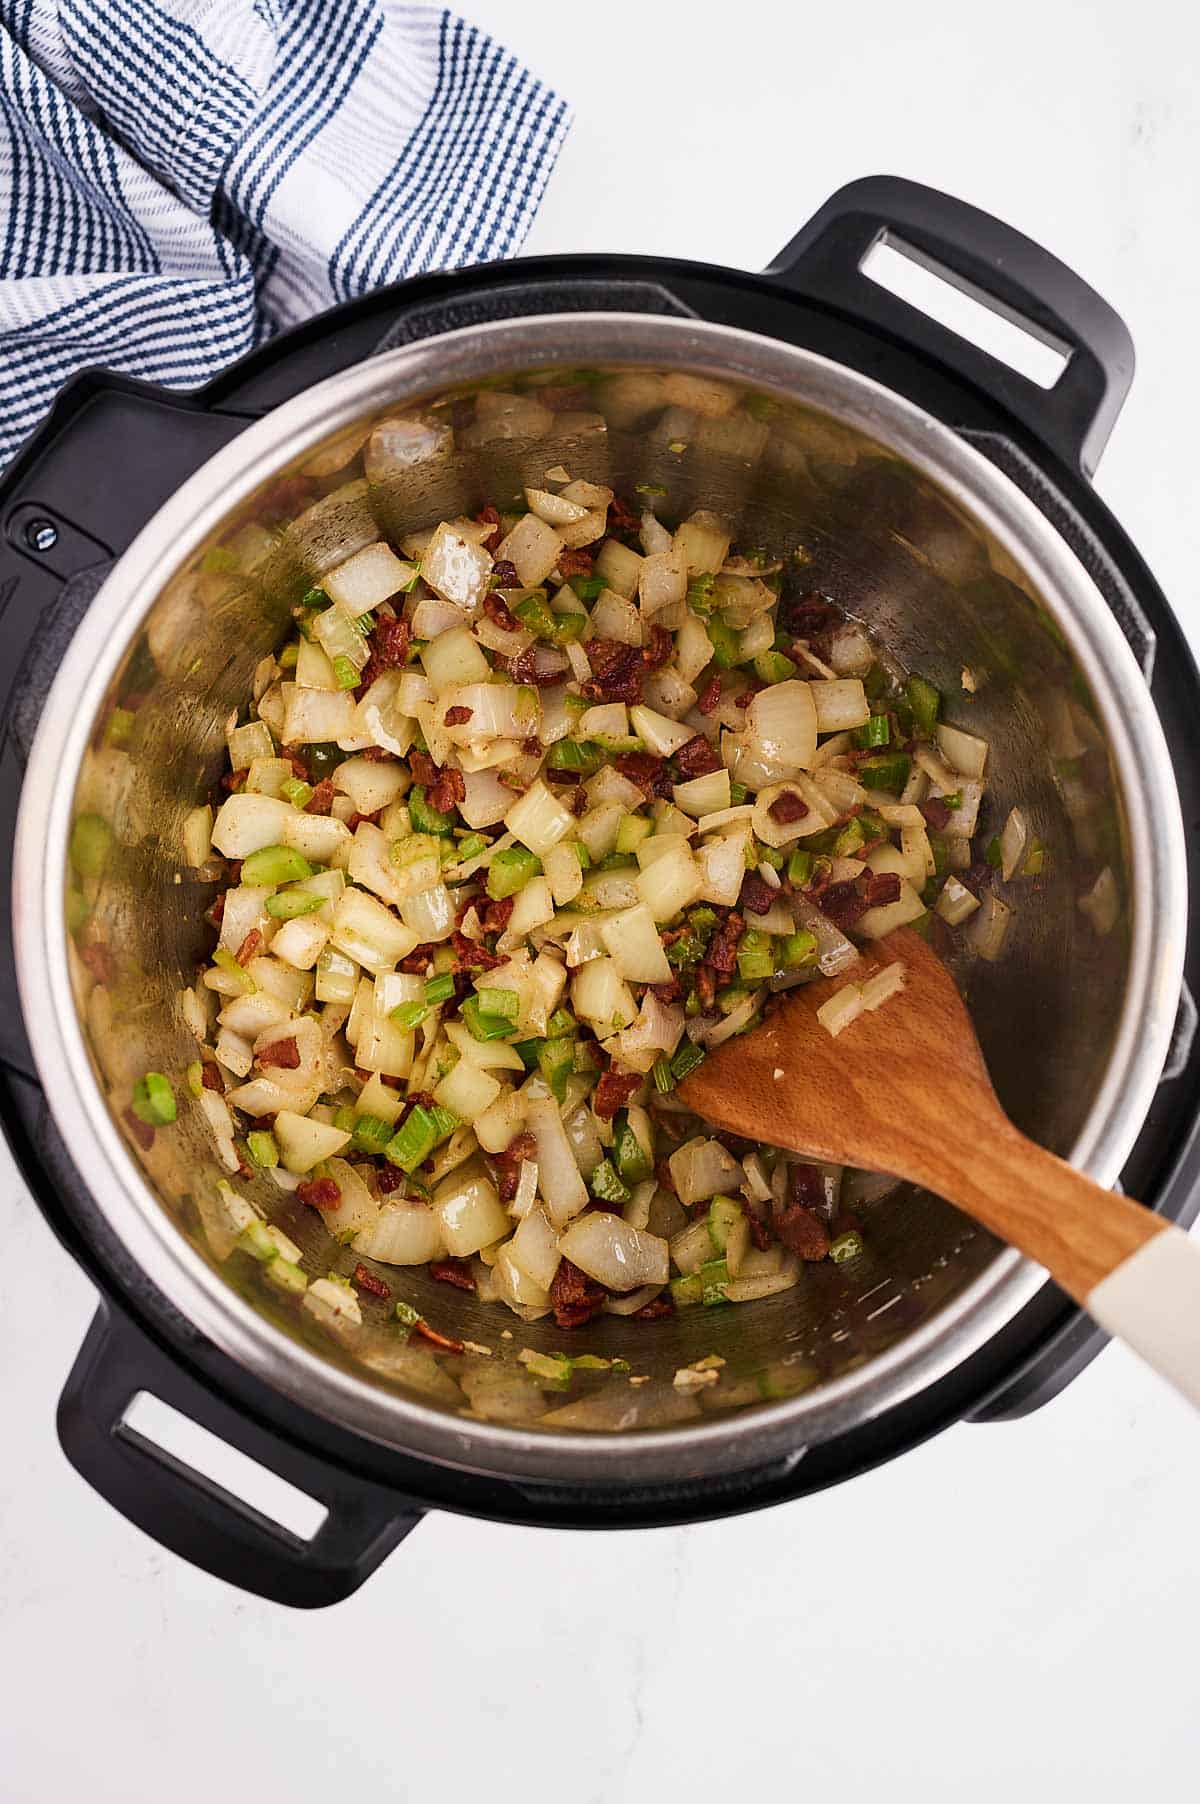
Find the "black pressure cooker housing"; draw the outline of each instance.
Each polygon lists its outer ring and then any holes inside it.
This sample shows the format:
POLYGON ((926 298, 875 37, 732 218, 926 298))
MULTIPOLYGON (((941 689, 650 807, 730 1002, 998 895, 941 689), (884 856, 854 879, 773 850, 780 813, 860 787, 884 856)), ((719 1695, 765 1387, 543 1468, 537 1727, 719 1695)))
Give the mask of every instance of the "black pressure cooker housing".
MULTIPOLYGON (((395 1453, 294 1405, 206 1342, 130 1260, 109 1229, 55 1131, 24 1032, 9 930, 11 852, 26 749, 66 638, 113 561, 181 482, 249 423, 304 389, 385 349, 500 318, 580 311, 674 313, 735 326, 811 350, 893 389, 966 438, 1023 488, 1084 564, 1119 621, 1146 675, 1170 747, 1187 831, 1190 906, 1186 985, 1200 987, 1200 757, 1194 744, 1200 685, 1189 647, 1152 574, 1088 481, 1132 378, 1132 347, 1120 319, 1049 254, 998 222, 948 197, 894 178, 872 178, 839 191, 761 275, 666 259, 603 256, 541 258, 411 279, 335 309, 263 346, 202 389, 184 396, 94 370, 71 381, 0 487, 0 1119, 23 1176, 60 1241, 96 1284, 103 1299, 62 1397, 57 1427, 67 1456, 105 1497, 163 1544, 246 1589, 298 1606, 324 1605, 351 1593, 429 1508, 554 1527, 644 1527, 711 1518, 804 1496, 887 1460, 956 1421, 1009 1421, 1044 1405, 1097 1354, 1105 1337, 1052 1282, 985 1347, 931 1387, 854 1430, 749 1473, 634 1487, 514 1483, 395 1453), (1070 354, 1059 383, 1044 391, 872 282, 860 269, 867 251, 885 236, 1070 354), (166 1455, 121 1420, 137 1392, 150 1391, 328 1506, 327 1522, 310 1542, 300 1540, 166 1455)), ((1194 1011, 1185 992, 1169 1064, 1121 1181, 1163 1216, 1187 1225, 1200 1209, 1199 1051, 1193 1048, 1194 1011)))

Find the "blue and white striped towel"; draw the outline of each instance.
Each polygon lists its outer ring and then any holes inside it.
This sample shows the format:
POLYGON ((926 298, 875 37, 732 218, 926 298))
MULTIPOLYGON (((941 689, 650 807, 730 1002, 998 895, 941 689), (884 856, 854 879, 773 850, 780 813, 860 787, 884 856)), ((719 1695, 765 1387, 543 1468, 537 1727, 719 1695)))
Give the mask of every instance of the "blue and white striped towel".
POLYGON ((488 37, 448 11, 391 0, 0 0, 0 468, 10 458, 72 372, 93 364, 183 388, 200 384, 267 336, 329 305, 412 273, 503 257, 520 247, 570 122, 566 104, 488 37))

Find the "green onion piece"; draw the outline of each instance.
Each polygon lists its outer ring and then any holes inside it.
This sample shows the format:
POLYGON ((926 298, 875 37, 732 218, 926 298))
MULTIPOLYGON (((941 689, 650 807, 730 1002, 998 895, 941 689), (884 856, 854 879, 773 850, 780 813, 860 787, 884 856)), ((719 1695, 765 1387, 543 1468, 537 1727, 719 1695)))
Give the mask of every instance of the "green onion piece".
POLYGON ((279 1164, 279 1150, 273 1134, 264 1130, 256 1130, 249 1133, 246 1140, 247 1152, 252 1164, 261 1169, 273 1169, 279 1164))
POLYGON ((754 929, 749 929, 743 935, 739 943, 737 955, 739 974, 746 983, 761 981, 774 973, 774 952, 770 937, 754 929))
POLYGON ((681 1081, 703 1063, 706 1055, 704 1049, 690 1041, 685 1039, 671 1060, 671 1070, 676 1082, 681 1081))
POLYGON ((381 1118, 368 1114, 361 1114, 356 1118, 352 1132, 352 1142, 359 1149, 369 1154, 383 1154, 392 1136, 392 1126, 381 1118))
POLYGON ((429 1007, 437 1006, 451 999, 454 994, 454 978, 448 971, 425 981, 424 1000, 429 1007))
POLYGON ((477 991, 478 1005, 481 1012, 505 1018, 515 1023, 519 1012, 519 997, 515 990, 504 988, 494 988, 482 986, 477 991))
POLYGON ((815 935, 809 929, 801 929, 783 938, 777 951, 781 969, 791 969, 814 962, 817 955, 817 943, 815 935))
POLYGON ((709 620, 707 627, 708 636, 713 646, 713 659, 721 669, 733 669, 740 661, 739 635, 722 620, 715 616, 709 620))
POLYGON ((311 877, 314 873, 311 865, 301 853, 287 846, 272 845, 251 854, 242 863, 241 883, 249 885, 278 885, 311 877))
POLYGON ((885 746, 890 743, 890 724, 886 714, 873 714, 869 720, 853 730, 852 738, 855 745, 861 748, 875 748, 885 746))
POLYGON ((1001 868, 1003 861, 1003 855, 999 837, 993 837, 989 842, 985 850, 985 861, 994 868, 1001 868))
POLYGON ((775 870, 781 870, 786 862, 785 855, 782 850, 764 845, 760 842, 756 842, 756 850, 758 854, 758 864, 765 863, 775 870))
POLYGON ((795 675, 796 664, 781 652, 774 650, 766 650, 756 655, 753 660, 753 667, 760 680, 769 685, 783 681, 795 675))
POLYGON ((199 1099, 203 1089, 203 1066, 201 1060, 196 1060, 189 1063, 185 1072, 185 1082, 189 1095, 194 1099, 199 1099))
POLYGON ((427 803, 425 786, 418 785, 413 787, 407 798, 411 825, 414 833, 437 835, 448 835, 452 831, 454 812, 444 813, 427 803))
POLYGON ((484 1042, 506 1038, 514 1032, 515 1022, 507 1017, 482 1010, 478 995, 466 997, 461 1007, 461 1016, 470 1033, 477 1041, 484 1042))
POLYGON ((670 1062, 665 1056, 661 1056, 656 1061, 652 1069, 652 1073, 657 1091, 662 1094, 669 1094, 675 1088, 675 1081, 670 1062))
POLYGON ((460 1125, 459 1118, 450 1110, 436 1103, 428 1112, 434 1124, 436 1136, 435 1145, 440 1144, 449 1137, 460 1125))
POLYGON ((911 761, 907 754, 898 752, 876 754, 860 762, 855 773, 866 788, 900 792, 907 781, 911 767, 911 761))
POLYGON ((313 786, 300 779, 294 777, 285 781, 281 786, 280 795, 297 809, 305 809, 312 798, 313 786))
POLYGON ((940 710, 941 697, 937 687, 918 675, 909 676, 905 689, 905 694, 916 725, 924 736, 932 738, 940 710))
POLYGON ((407 1173, 414 1172, 433 1150, 438 1138, 437 1125, 431 1111, 419 1103, 411 1111, 400 1129, 386 1144, 384 1152, 389 1161, 407 1173))
POLYGON ((142 1121, 152 1126, 168 1125, 176 1120, 177 1110, 173 1089, 168 1079, 161 1073, 149 1072, 134 1085, 132 1105, 134 1114, 142 1121))
POLYGON ((595 1169, 589 1181, 592 1194, 597 1200, 618 1206, 622 1206, 630 1200, 631 1192, 618 1175, 609 1161, 605 1158, 595 1169))
POLYGON ((464 862, 477 856, 486 849, 489 842, 483 834, 473 833, 468 835, 455 846, 455 862, 464 862))
POLYGON ((374 626, 374 617, 371 612, 367 612, 354 619, 353 624, 355 630, 365 637, 370 633, 374 626))
POLYGON ((565 1390, 569 1388, 575 1362, 566 1354, 543 1354, 527 1348, 520 1356, 522 1365, 529 1376, 537 1380, 541 1385, 557 1390, 565 1390))
POLYGON ((237 983, 242 994, 254 994, 257 990, 258 986, 254 978, 238 962, 231 949, 218 947, 213 954, 213 963, 237 983))
POLYGON ((690 927, 696 932, 704 936, 706 940, 718 923, 718 918, 714 910, 710 906, 702 904, 691 909, 686 917, 690 927))
POLYGON ((501 900, 517 893, 534 876, 540 874, 542 867, 540 859, 524 847, 517 846, 502 850, 495 855, 488 869, 486 888, 491 900, 501 900))
POLYGON ((586 602, 596 600, 605 588, 605 584, 602 577, 591 575, 576 575, 569 579, 570 586, 579 599, 586 602))
POLYGON ((95 814, 81 814, 76 819, 72 829, 69 851, 70 861, 77 873, 84 878, 98 877, 103 873, 113 842, 113 834, 108 822, 102 816, 95 814))
POLYGON ((602 767, 608 756, 604 748, 595 742, 585 741, 560 740, 550 747, 546 757, 547 768, 572 772, 578 772, 581 776, 592 775, 602 767))
POLYGON ((728 1016, 750 993, 746 988, 735 983, 717 992, 715 1000, 721 1013, 728 1016))
POLYGON ((568 612, 553 615, 554 624, 553 639, 555 644, 561 646, 581 639, 587 623, 587 617, 584 613, 568 612))
POLYGON ((862 1235, 856 1230, 848 1230, 834 1238, 829 1249, 829 1256, 836 1264, 861 1256, 864 1249, 862 1235))
POLYGON ((410 1328, 416 1325, 422 1318, 420 1312, 412 1305, 405 1301, 401 1300, 396 1302, 394 1312, 397 1319, 404 1326, 410 1328))
POLYGON ((324 896, 301 889, 287 889, 268 897, 265 904, 267 912, 275 919, 288 920, 304 916, 321 908, 326 900, 324 896))
POLYGON ((612 1155, 619 1176, 626 1185, 636 1185, 646 1180, 654 1170, 650 1155, 630 1126, 627 1115, 623 1113, 616 1118, 612 1155))
POLYGON ((543 1040, 539 1046, 537 1063, 542 1076, 558 1103, 565 1102, 567 1081, 575 1069, 575 1046, 573 1041, 567 1038, 543 1040))
POLYGON ((356 688, 361 680, 359 671, 350 659, 344 655, 335 657, 332 661, 332 668, 340 690, 348 690, 356 688))
POLYGON ((545 1042, 540 1038, 531 1038, 515 1043, 515 1049, 521 1058, 524 1066, 527 1071, 538 1068, 540 1050, 545 1042))

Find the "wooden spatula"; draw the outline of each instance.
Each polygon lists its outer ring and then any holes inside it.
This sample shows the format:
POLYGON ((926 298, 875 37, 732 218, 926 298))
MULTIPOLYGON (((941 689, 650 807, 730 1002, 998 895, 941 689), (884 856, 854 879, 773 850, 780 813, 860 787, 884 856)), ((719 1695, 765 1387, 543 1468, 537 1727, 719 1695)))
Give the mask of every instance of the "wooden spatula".
POLYGON ((1021 1134, 1000 1108, 965 1006, 945 965, 917 934, 905 928, 878 942, 854 971, 786 993, 756 1029, 719 1047, 679 1087, 680 1098, 718 1128, 818 1159, 878 1171, 915 1182, 943 1196, 1037 1262, 1111 1334, 1123 1339, 1200 1408, 1200 1248, 1183 1232, 1132 1200, 1103 1188, 1021 1134), (899 961, 904 967, 904 987, 873 1012, 861 1014, 834 1038, 817 1018, 817 1009, 848 981, 861 982, 877 968, 899 961))

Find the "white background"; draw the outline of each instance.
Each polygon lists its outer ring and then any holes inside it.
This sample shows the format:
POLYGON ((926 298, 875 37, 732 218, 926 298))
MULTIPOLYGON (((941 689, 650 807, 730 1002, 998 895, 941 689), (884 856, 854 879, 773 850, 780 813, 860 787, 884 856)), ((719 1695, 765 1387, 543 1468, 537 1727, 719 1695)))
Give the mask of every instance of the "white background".
MULTIPOLYGON (((5 1803, 198 1804, 220 1797, 542 1800, 781 1798, 991 1800, 1195 1798, 1200 1757, 1196 1667, 1200 1430, 1195 1420, 1123 1351, 1110 1350, 1053 1406, 1015 1426, 960 1428, 880 1473, 776 1512, 680 1531, 578 1536, 431 1518, 350 1603, 309 1617, 245 1599, 158 1551, 92 1496, 68 1469, 53 1436, 54 1403, 93 1306, 88 1285, 58 1249, 8 1166, 0 1186, 0 1797, 5 1803)), ((527 251, 626 250, 762 267, 834 187, 860 174, 892 171, 948 188, 1011 221, 1076 267, 1125 315, 1137 342, 1140 372, 1098 481, 1194 632, 1200 532, 1195 463, 1200 27, 1182 4, 920 4, 707 4, 614 0, 597 9, 520 0, 477 0, 473 15, 573 99, 578 116, 527 251)))

